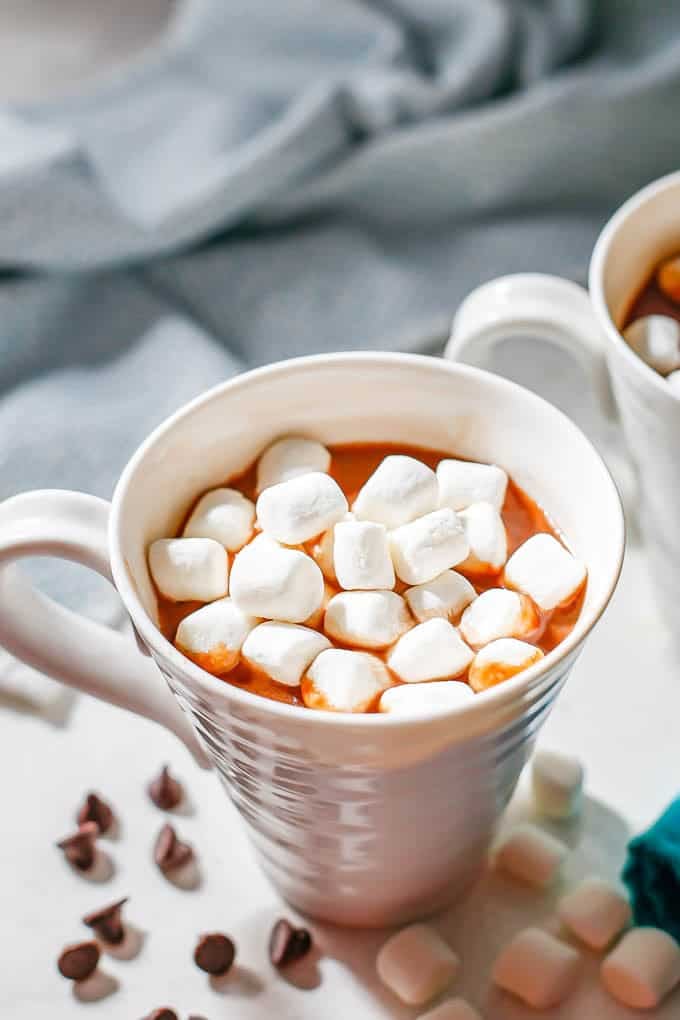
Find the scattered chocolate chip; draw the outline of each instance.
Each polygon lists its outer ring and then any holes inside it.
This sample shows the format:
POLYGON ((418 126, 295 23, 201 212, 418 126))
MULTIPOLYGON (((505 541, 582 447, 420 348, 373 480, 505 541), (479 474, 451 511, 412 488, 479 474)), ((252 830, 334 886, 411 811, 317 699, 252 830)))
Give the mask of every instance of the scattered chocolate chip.
POLYGON ((98 826, 99 832, 103 834, 110 829, 114 821, 114 814, 109 804, 102 799, 96 794, 91 792, 87 796, 84 803, 79 810, 77 814, 77 823, 81 826, 89 822, 93 822, 98 826))
POLYGON ((115 945, 121 943, 125 933, 122 921, 122 906, 128 901, 127 897, 108 906, 96 911, 91 912, 82 918, 84 924, 92 929, 104 942, 115 945))
POLYGON ((170 775, 168 766, 164 766, 159 776, 151 782, 148 789, 149 795, 154 804, 162 810, 169 810, 175 807, 182 801, 184 794, 182 785, 170 775))
POLYGON ((235 957, 235 944, 229 937, 219 933, 212 933, 201 936, 194 952, 194 961, 200 969, 212 975, 224 975, 231 967, 235 957))
POLYGON ((82 871, 90 870, 96 857, 95 841, 99 833, 99 828, 95 822, 85 822, 75 833, 58 842, 57 846, 63 850, 68 861, 75 867, 82 871))
POLYGON ((74 981, 81 981, 89 977, 96 970, 100 956, 100 949, 95 941, 87 941, 65 947, 58 959, 58 969, 64 977, 74 981))
POLYGON ((194 856, 192 847, 178 838, 174 828, 167 823, 162 828, 157 838, 154 850, 154 859, 159 868, 166 873, 180 868, 189 862, 194 856))
POLYGON ((281 967, 293 962, 305 956, 311 950, 312 940, 309 931, 303 928, 296 928, 283 918, 275 923, 270 936, 269 947, 270 960, 274 966, 281 967))
POLYGON ((178 1020, 178 1017, 174 1010, 167 1007, 162 1007, 151 1012, 144 1020, 178 1020))

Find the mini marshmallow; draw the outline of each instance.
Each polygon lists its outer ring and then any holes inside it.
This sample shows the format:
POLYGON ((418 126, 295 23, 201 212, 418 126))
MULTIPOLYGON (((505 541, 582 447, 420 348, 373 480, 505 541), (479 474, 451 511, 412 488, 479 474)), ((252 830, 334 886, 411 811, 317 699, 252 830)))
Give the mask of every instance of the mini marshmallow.
POLYGON ((420 622, 437 617, 453 620, 476 598, 477 593, 468 579, 452 570, 446 570, 430 581, 410 588, 404 592, 404 597, 414 617, 420 622))
POLYGON ((235 667, 239 660, 239 653, 246 637, 259 622, 257 618, 245 614, 239 609, 231 598, 223 598, 209 604, 190 614, 181 621, 176 633, 175 644, 183 653, 207 671, 216 674, 226 673, 235 667))
POLYGON ((324 622, 324 630, 328 635, 341 643, 361 647, 378 649, 387 647, 399 638, 413 623, 403 598, 392 591, 356 591, 340 593, 332 597, 327 607, 324 622))
POLYGON ((569 932, 593 950, 602 951, 614 941, 629 923, 631 918, 631 908, 626 896, 608 883, 598 878, 589 878, 582 881, 558 901, 557 912, 560 920, 569 932))
POLYGON ((680 946, 671 936, 662 930, 649 927, 636 927, 627 932, 618 944, 602 963, 600 972, 603 985, 615 1000, 626 1006, 636 1009, 655 1009, 680 981, 680 946))
POLYGON ((557 1006, 564 1001, 573 990, 578 980, 581 958, 575 949, 544 931, 537 928, 527 928, 516 935, 497 957, 492 972, 492 981, 499 987, 535 1009, 545 1009, 557 1006))
POLYGON ((388 528, 395 528, 428 513, 437 507, 438 489, 436 475, 427 465, 412 457, 400 455, 390 455, 383 460, 361 489, 354 502, 352 510, 358 520, 368 520, 384 524, 388 528))
POLYGON ((547 751, 539 751, 533 757, 531 773, 534 804, 538 813, 545 817, 553 819, 566 819, 575 816, 580 810, 582 798, 584 771, 580 762, 573 756, 547 751))
POLYGON ((387 665, 404 683, 416 683, 457 677, 466 670, 473 658, 473 652, 461 638, 456 628, 447 621, 440 618, 434 618, 416 626, 401 637, 390 651, 387 660, 387 665))
POLYGON ((310 708, 341 712, 361 713, 371 710, 380 694, 392 683, 383 662, 375 656, 367 653, 342 649, 330 648, 321 652, 314 660, 302 680, 301 687, 304 704, 310 708))
POLYGON ((542 650, 526 642, 511 638, 501 638, 490 643, 477 652, 469 670, 468 681, 474 691, 479 692, 502 682, 523 671, 543 657, 542 650))
POLYGON ((499 512, 490 502, 476 502, 460 512, 458 517, 462 520, 470 551, 468 556, 458 568, 471 573, 497 573, 504 565, 507 558, 507 543, 506 530, 499 512))
POLYGON ((672 392, 678 396, 680 396, 680 370, 672 372, 665 378, 672 392))
POLYGON ((461 998, 447 999, 438 1006, 417 1018, 417 1020, 482 1020, 481 1015, 465 1000, 461 998))
POLYGON ((242 611, 250 615, 294 623, 303 623, 321 606, 324 594, 323 574, 317 564, 303 552, 283 547, 266 535, 258 535, 252 542, 236 554, 231 573, 231 593, 235 602, 242 611))
POLYGON ((326 583, 324 583, 324 591, 321 603, 317 609, 303 622, 306 627, 316 630, 322 629, 323 620, 326 610, 331 598, 336 594, 336 590, 326 583))
POLYGON ((219 488, 206 493, 198 502, 186 525, 183 533, 185 537, 213 538, 230 551, 237 551, 249 540, 252 534, 255 515, 255 505, 238 490, 226 488, 219 488))
POLYGON ((673 318, 662 315, 649 315, 640 318, 629 324, 623 332, 623 336, 629 345, 648 366, 663 375, 667 375, 680 367, 680 323, 673 318))
POLYGON ((208 602, 225 596, 228 592, 229 564, 226 549, 212 538, 177 538, 156 540, 151 544, 148 555, 149 567, 154 582, 161 594, 173 602, 196 601, 208 602))
POLYGON ((533 535, 515 551, 506 564, 505 579, 510 586, 530 596, 541 609, 548 611, 568 602, 576 595, 586 578, 586 567, 552 536, 546 533, 533 535))
POLYGON ((257 501, 256 507, 258 523, 264 533, 284 544, 293 545, 304 542, 320 534, 344 517, 349 507, 344 494, 336 482, 327 474, 312 472, 269 487, 262 492, 257 501))
POLYGON ((674 256, 663 261, 656 271, 656 277, 657 283, 660 289, 668 298, 676 303, 680 303, 680 257, 674 256))
POLYGON ((333 548, 334 568, 338 584, 344 589, 351 590, 391 589, 395 583, 395 575, 390 555, 386 528, 382 524, 365 521, 344 521, 336 524, 334 528, 333 548))
POLYGON ((527 637, 539 627, 539 614, 530 599, 516 592, 500 588, 494 588, 481 593, 464 612, 461 619, 460 628, 463 638, 473 647, 478 649, 499 638, 511 637, 522 638, 527 637))
POLYGON ((524 823, 515 827, 503 836, 496 845, 492 853, 491 861, 495 869, 536 888, 547 888, 555 879, 567 852, 565 845, 551 835, 528 823, 524 823))
POLYGON ((278 621, 266 621, 253 629, 246 638, 242 650, 242 657, 253 666, 261 670, 278 683, 294 687, 299 685, 303 674, 318 654, 332 645, 327 638, 318 632, 307 627, 278 621))
POLYGON ((464 681, 444 681, 412 684, 406 683, 395 686, 387 690, 382 694, 379 705, 379 712, 400 715, 428 715, 435 712, 445 712, 469 703, 476 696, 464 681))
POLYGON ((268 447, 260 457, 257 467, 257 490, 258 494, 268 487, 311 472, 328 473, 331 461, 330 452, 321 444, 314 440, 297 437, 286 437, 276 441, 268 447))
POLYGON ((424 924, 413 924, 392 935, 384 944, 377 955, 376 964, 377 973, 383 983, 405 1004, 417 1006, 425 1004, 441 992, 453 981, 460 967, 460 959, 432 928, 424 924))
POLYGON ((389 537, 391 554, 397 576, 406 584, 415 585, 430 581, 447 569, 455 566, 465 560, 469 552, 469 546, 461 520, 455 512, 448 507, 425 515, 392 531, 389 537))
POLYGON ((487 502, 493 505, 496 510, 500 511, 504 503, 508 479, 506 472, 498 466, 452 459, 443 459, 439 464, 436 471, 439 491, 438 505, 458 511, 480 502, 487 502))

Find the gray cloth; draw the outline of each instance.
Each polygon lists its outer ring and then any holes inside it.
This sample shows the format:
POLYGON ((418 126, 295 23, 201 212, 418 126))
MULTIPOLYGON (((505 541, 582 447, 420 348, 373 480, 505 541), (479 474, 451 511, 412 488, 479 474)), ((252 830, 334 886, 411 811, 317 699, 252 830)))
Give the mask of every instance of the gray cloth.
MULTIPOLYGON (((70 486, 110 496, 117 473, 144 433, 184 400, 241 368, 305 352, 364 347, 431 349, 466 290, 484 280, 509 271, 544 270, 583 280, 592 241, 611 210, 632 190, 680 164, 680 6, 673 0, 341 0, 323 4, 315 0, 184 0, 161 39, 124 69, 69 98, 4 107, 0 119, 0 497, 34 486, 70 486)), ((101 595, 77 581, 67 598, 96 601, 101 595)))

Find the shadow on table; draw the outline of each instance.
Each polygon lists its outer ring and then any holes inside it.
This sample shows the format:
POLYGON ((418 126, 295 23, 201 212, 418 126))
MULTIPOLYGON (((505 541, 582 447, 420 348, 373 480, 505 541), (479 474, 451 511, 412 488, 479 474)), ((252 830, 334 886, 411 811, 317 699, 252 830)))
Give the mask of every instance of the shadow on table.
MULTIPOLYGON (((565 865, 564 877, 550 890, 540 891, 488 870, 456 904, 430 921, 462 959, 461 972, 451 990, 451 994, 464 996, 480 1009, 487 1020, 526 1020, 527 1010, 510 1002, 505 995, 489 987, 488 979, 495 956, 516 932, 530 925, 542 927, 557 934, 559 925, 555 917, 556 901, 568 885, 586 876, 595 874, 611 880, 617 879, 631 832, 625 821, 607 805, 588 796, 585 800, 581 817, 570 823, 539 823, 573 849, 565 865)), ((320 924, 314 924, 315 944, 321 954, 341 961, 357 980, 366 988, 382 1007, 381 1015, 399 1020, 413 1016, 413 1010, 399 1004, 393 994, 381 985, 375 972, 375 957, 390 930, 359 931, 320 924)), ((512 805, 505 824, 537 820, 528 804, 522 802, 512 805)), ((599 991, 597 1019, 608 1020, 611 1015, 599 991)), ((541 1015, 554 1020, 575 1014, 554 1010, 541 1015)), ((588 965, 596 976, 599 958, 588 965)))

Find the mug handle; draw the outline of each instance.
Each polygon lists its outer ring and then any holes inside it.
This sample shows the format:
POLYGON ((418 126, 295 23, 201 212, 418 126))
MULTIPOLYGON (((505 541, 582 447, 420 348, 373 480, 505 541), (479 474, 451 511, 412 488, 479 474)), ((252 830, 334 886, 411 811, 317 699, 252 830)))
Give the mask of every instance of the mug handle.
POLYGON ((506 340, 520 336, 538 336, 565 350, 579 361, 592 384, 599 404, 606 418, 616 420, 616 410, 601 339, 601 332, 587 291, 576 283, 557 277, 544 274, 515 274, 497 278, 476 288, 464 299, 454 317, 451 335, 444 352, 444 357, 479 367, 487 367, 494 348, 506 340))
POLYGON ((160 723, 179 737, 202 767, 209 764, 190 724, 149 656, 142 654, 133 637, 118 632, 62 607, 33 587, 16 566, 16 561, 29 556, 54 556, 88 566, 113 583, 108 552, 107 532, 110 503, 94 496, 62 490, 39 490, 18 495, 0 503, 0 644, 20 660, 71 687, 160 723))

